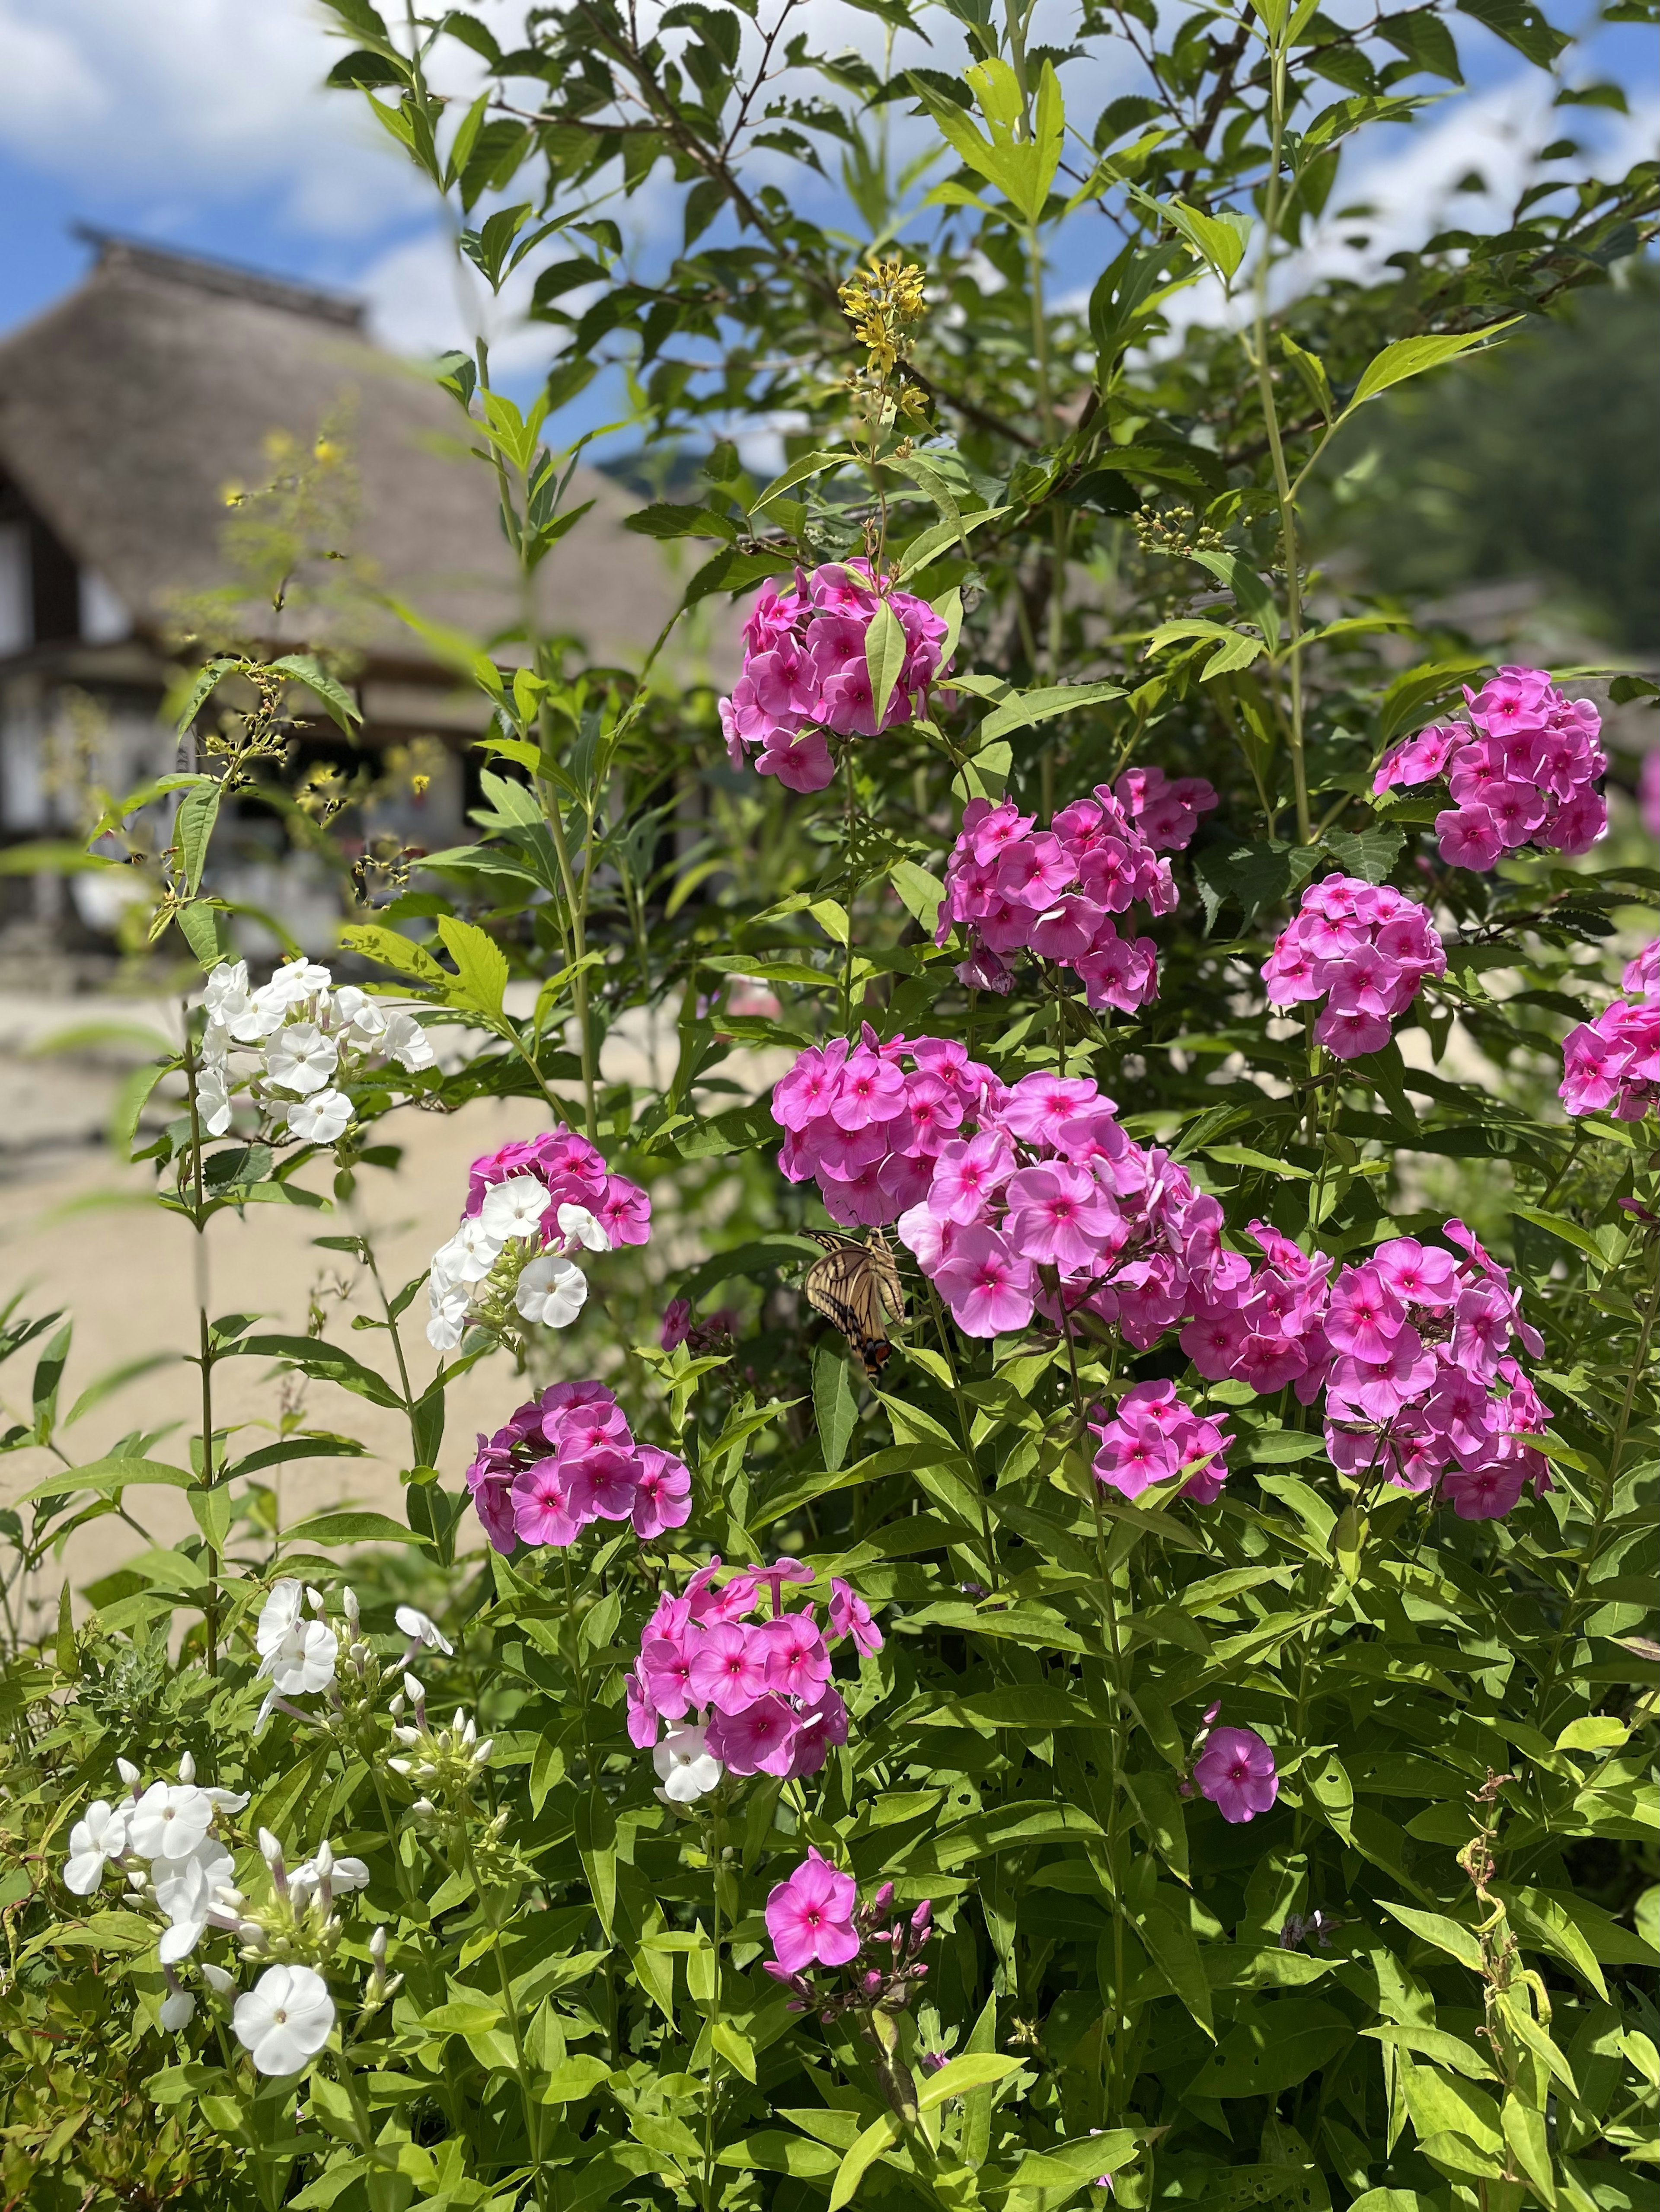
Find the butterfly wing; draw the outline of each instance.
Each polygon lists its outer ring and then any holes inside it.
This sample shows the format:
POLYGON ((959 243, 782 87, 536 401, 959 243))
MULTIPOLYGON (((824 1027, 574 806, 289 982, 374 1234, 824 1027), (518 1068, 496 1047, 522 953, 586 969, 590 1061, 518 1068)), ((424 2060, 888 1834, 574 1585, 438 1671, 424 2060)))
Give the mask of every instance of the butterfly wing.
POLYGON ((825 1247, 825 1256, 810 1269, 804 1285, 810 1304, 846 1336, 867 1372, 880 1368, 891 1353, 887 1320, 903 1316, 904 1305, 903 1287, 892 1252, 879 1231, 866 1243, 838 1234, 812 1231, 816 1240, 825 1247))

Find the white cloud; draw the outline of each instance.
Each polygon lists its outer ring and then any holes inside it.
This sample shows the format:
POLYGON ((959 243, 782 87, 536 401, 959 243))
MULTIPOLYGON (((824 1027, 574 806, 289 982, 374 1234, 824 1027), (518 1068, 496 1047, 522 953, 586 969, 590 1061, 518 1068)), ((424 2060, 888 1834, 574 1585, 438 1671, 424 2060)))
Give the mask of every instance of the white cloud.
MULTIPOLYGON (((1292 301, 1335 277, 1366 284, 1380 280, 1391 253, 1418 249, 1443 230, 1494 233, 1507 225, 1520 192, 1545 176, 1576 179, 1590 173, 1613 179, 1653 151, 1660 105, 1651 100, 1624 118, 1603 109, 1553 109, 1554 82, 1532 71, 1475 93, 1456 94, 1411 127, 1392 126, 1362 133, 1347 150, 1327 213, 1299 252, 1278 264, 1273 287, 1276 304, 1292 301), (1541 167, 1537 157, 1549 143, 1572 136, 1587 148, 1583 157, 1541 167), (1480 177, 1483 190, 1460 191, 1466 178, 1480 177), (1359 205, 1371 212, 1345 218, 1341 210, 1359 205)), ((1189 326, 1245 323, 1253 311, 1248 292, 1225 301, 1219 282, 1208 276, 1170 302, 1171 343, 1189 326)), ((1566 204, 1566 194, 1543 202, 1543 210, 1560 212, 1566 204)))
POLYGON ((325 90, 322 81, 339 51, 307 0, 0 0, 0 144, 33 166, 70 179, 104 201, 112 195, 200 209, 258 193, 273 195, 285 221, 319 238, 351 239, 421 209, 425 187, 350 94, 325 90))

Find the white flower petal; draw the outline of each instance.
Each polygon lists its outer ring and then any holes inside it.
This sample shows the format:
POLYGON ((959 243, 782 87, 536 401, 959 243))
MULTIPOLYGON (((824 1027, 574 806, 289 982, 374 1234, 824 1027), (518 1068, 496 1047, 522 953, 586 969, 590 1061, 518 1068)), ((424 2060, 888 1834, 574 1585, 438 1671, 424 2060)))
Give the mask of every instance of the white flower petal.
POLYGON ((565 1328, 575 1320, 587 1299, 588 1286, 585 1275, 571 1261, 560 1256, 545 1255, 530 1262, 520 1278, 515 1294, 516 1309, 526 1320, 555 1328, 565 1328))

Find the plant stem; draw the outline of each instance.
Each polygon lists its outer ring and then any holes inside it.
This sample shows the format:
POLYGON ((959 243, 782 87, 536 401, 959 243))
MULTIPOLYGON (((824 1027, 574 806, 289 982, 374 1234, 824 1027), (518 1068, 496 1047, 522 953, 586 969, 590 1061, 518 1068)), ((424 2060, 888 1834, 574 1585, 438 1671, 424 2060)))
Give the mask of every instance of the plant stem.
POLYGON ((496 1918, 494 1892, 487 1894, 480 1878, 469 1829, 465 1820, 459 1823, 468 1873, 492 1941, 491 1948, 501 1994, 514 2052, 514 2070, 520 2089, 532 2157, 533 2188, 539 2212, 553 2212, 543 2163, 542 2136, 543 2108, 532 2093, 520 2021, 501 1941, 502 1931, 496 1918))
POLYGON ((1311 821, 1305 764, 1301 654, 1304 620, 1295 494, 1284 453, 1269 359, 1269 289, 1273 263, 1273 245, 1281 208, 1281 174, 1286 116, 1286 57, 1278 33, 1269 43, 1270 150, 1262 216, 1263 238, 1255 274, 1255 312, 1251 354, 1262 407, 1280 516, 1282 559, 1286 578, 1287 612, 1286 651, 1291 705, 1289 738, 1298 843, 1311 842, 1311 821))
MULTIPOLYGON (((213 1357, 212 1334, 208 1310, 208 1279, 205 1236, 208 1220, 205 1201, 202 1128, 198 1090, 198 1062, 194 1048, 187 1043, 184 1061, 192 1133, 192 1223, 198 1241, 195 1249, 195 1276, 198 1307, 202 1444, 201 1487, 210 1491, 215 1484, 212 1378, 213 1357)), ((218 1547, 210 1535, 206 1542, 208 1590, 204 1607, 207 1670, 211 1677, 218 1672, 217 1636, 220 1609, 219 1577, 221 1563, 218 1547)))
POLYGON ((714 2159, 719 2054, 716 2037, 721 2017, 721 1820, 717 1814, 711 1822, 708 1844, 712 1879, 713 1910, 712 1936, 712 1994, 709 2020, 710 2044, 705 2087, 702 2191, 705 2212, 714 2212, 714 2159))

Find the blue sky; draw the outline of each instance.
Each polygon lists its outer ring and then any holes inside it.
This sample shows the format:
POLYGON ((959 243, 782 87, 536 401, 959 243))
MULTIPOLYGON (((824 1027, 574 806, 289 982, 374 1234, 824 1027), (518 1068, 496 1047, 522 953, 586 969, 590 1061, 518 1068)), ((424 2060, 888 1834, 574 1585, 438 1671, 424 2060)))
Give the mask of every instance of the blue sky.
MULTIPOLYGON (((0 330, 10 329, 74 284, 88 258, 71 226, 83 221, 366 295, 380 336, 404 351, 434 350, 459 338, 464 325, 451 254, 426 186, 350 94, 322 91, 321 80, 337 51, 303 0, 0 0, 0 330)), ((1472 88, 1418 133, 1389 132, 1362 150, 1332 204, 1364 192, 1383 204, 1396 243, 1433 225, 1439 200, 1473 164, 1499 179, 1546 136, 1596 137, 1633 158, 1654 125, 1653 35, 1635 27, 1602 27, 1570 61, 1572 82, 1607 76, 1626 85, 1640 115, 1627 125, 1603 111, 1573 110, 1552 119, 1539 98, 1544 82, 1490 36, 1460 19, 1472 88)), ((654 222, 679 231, 671 196, 648 187, 631 210, 647 246, 654 222)), ((542 334, 502 332, 520 379, 534 377, 542 334)))

